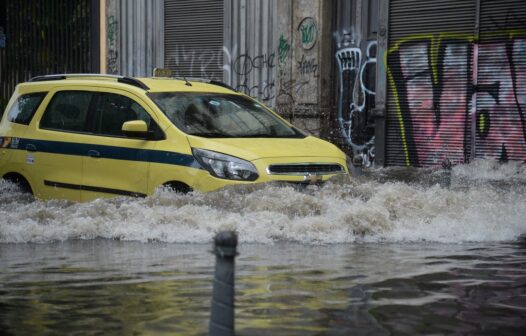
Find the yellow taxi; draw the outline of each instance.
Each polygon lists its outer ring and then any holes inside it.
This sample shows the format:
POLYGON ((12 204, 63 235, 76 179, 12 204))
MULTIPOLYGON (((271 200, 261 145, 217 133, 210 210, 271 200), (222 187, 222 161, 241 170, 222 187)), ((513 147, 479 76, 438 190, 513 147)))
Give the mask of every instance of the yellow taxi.
POLYGON ((169 186, 180 193, 195 190, 204 192, 216 190, 227 185, 276 181, 303 183, 321 182, 340 174, 348 174, 345 154, 332 144, 304 133, 252 98, 237 92, 220 82, 194 79, 144 78, 89 74, 67 74, 35 77, 28 82, 19 84, 7 106, 0 125, 0 176, 16 183, 25 190, 42 199, 58 198, 81 201, 117 195, 140 196, 150 195, 160 186, 169 186))

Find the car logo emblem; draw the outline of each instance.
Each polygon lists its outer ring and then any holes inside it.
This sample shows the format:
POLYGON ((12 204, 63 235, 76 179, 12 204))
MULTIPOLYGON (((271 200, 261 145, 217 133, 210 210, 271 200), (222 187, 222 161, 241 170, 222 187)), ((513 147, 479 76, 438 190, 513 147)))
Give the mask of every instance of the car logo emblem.
POLYGON ((304 181, 309 183, 310 184, 316 184, 322 182, 323 178, 321 175, 306 174, 304 177, 304 181))

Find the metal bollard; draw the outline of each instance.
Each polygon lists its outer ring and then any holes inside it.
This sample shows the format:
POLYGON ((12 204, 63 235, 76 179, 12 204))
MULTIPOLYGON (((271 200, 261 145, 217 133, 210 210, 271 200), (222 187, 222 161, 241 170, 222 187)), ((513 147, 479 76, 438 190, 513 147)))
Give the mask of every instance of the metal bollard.
POLYGON ((449 189, 451 184, 451 180, 452 164, 448 158, 447 158, 443 160, 442 165, 442 173, 440 182, 440 186, 443 188, 447 188, 449 189))
POLYGON ((234 324, 234 275, 235 265, 234 261, 237 254, 237 244, 238 240, 236 232, 231 231, 222 231, 217 234, 214 239, 214 250, 211 252, 216 255, 216 260, 211 311, 211 315, 209 327, 209 336, 233 336, 235 331, 234 324))

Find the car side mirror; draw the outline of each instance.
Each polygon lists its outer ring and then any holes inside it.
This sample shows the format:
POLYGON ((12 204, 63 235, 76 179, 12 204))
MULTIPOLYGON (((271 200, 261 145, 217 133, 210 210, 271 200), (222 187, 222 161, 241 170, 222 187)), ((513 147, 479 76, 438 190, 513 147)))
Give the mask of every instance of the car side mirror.
POLYGON ((122 131, 127 137, 134 138, 138 138, 147 139, 149 136, 148 127, 145 121, 141 120, 131 120, 133 121, 128 121, 123 123, 122 127, 122 131))

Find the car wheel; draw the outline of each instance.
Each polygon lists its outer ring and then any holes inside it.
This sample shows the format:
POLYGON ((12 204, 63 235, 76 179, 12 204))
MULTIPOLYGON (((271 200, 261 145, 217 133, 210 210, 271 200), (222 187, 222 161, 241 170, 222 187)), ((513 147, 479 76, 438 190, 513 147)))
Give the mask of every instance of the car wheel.
POLYGON ((186 194, 192 191, 193 189, 184 183, 176 181, 171 181, 173 182, 168 182, 163 185, 164 186, 168 188, 177 193, 178 193, 186 194))
POLYGON ((31 187, 28 181, 21 175, 13 173, 9 173, 11 174, 5 174, 4 179, 18 186, 20 190, 24 193, 30 194, 33 195, 33 192, 31 187))

